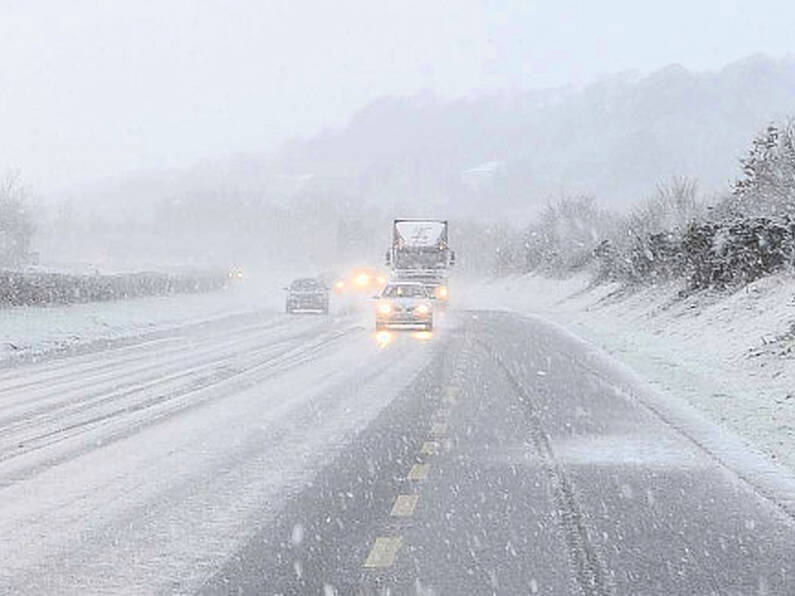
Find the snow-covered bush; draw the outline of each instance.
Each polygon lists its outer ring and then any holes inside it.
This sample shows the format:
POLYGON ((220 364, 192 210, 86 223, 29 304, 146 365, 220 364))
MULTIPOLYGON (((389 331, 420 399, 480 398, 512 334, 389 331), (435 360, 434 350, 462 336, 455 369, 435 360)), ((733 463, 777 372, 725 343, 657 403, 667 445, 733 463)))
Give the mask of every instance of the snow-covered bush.
POLYGON ((527 228, 524 239, 525 267, 527 271, 540 271, 553 274, 562 275, 582 268, 593 260, 595 250, 615 226, 616 216, 598 207, 591 197, 579 196, 564 198, 547 205, 538 221, 527 228))
POLYGON ((689 223, 701 217, 704 212, 703 206, 698 199, 696 182, 686 178, 675 178, 665 185, 659 185, 655 194, 631 210, 627 216, 618 219, 610 236, 603 240, 594 252, 597 261, 596 281, 621 281, 633 283, 649 283, 682 275, 684 267, 681 245, 682 236, 689 223))
POLYGON ((708 211, 698 197, 696 182, 687 178, 676 178, 658 188, 656 193, 623 216, 600 210, 589 198, 566 199, 549 205, 536 223, 529 227, 525 239, 526 269, 558 274, 574 270, 594 259, 594 282, 617 281, 634 285, 684 277, 689 290, 737 287, 786 268, 792 268, 795 260, 795 123, 790 122, 769 126, 754 139, 748 155, 741 160, 743 177, 734 184, 731 194, 708 211))
POLYGON ((724 288, 741 286, 786 268, 791 268, 795 257, 795 221, 786 218, 777 220, 764 217, 750 218, 746 217, 724 222, 704 222, 690 225, 683 240, 683 249, 689 289, 697 290, 711 287, 724 288))
POLYGON ((795 253, 795 126, 791 120, 781 124, 771 124, 754 138, 748 155, 740 161, 744 176, 733 184, 731 195, 716 206, 710 217, 689 226, 683 239, 683 248, 688 288, 692 290, 711 287, 724 288, 741 286, 759 278, 792 266, 795 253))
POLYGON ((792 120, 779 124, 771 124, 753 139, 751 148, 747 156, 740 160, 744 176, 734 183, 731 197, 722 207, 727 214, 774 218, 795 217, 795 124, 792 120))

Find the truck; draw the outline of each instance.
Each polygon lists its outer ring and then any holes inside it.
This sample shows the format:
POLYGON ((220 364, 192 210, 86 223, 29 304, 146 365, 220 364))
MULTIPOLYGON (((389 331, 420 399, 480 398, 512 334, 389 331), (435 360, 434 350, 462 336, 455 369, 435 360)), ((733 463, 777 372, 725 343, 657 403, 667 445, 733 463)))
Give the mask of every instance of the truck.
POLYGON ((412 281, 422 283, 433 297, 442 305, 447 303, 449 296, 448 278, 449 270, 455 263, 455 252, 449 248, 448 221, 440 219, 395 219, 393 223, 391 248, 386 252, 386 265, 391 268, 393 281, 412 281))

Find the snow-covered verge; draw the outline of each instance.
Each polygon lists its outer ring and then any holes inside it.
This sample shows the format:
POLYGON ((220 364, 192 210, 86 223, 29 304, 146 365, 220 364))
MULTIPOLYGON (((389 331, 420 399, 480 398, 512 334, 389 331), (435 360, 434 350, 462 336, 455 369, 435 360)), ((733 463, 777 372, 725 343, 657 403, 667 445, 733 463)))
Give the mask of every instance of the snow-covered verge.
POLYGON ((459 293, 464 306, 482 308, 499 308, 536 314, 561 325, 605 351, 646 378, 661 395, 685 399, 717 423, 730 429, 773 460, 795 470, 795 278, 783 275, 767 277, 733 293, 700 293, 684 298, 679 297, 680 286, 675 283, 628 292, 615 285, 604 285, 591 288, 585 274, 560 281, 529 275, 502 279, 459 293))
POLYGON ((283 294, 279 288, 254 288, 241 284, 217 292, 146 297, 114 301, 51 306, 16 307, 0 309, 0 363, 21 357, 33 357, 46 353, 80 348, 97 341, 111 341, 158 332, 183 325, 215 320, 232 315, 261 310, 277 310, 281 305, 283 294))

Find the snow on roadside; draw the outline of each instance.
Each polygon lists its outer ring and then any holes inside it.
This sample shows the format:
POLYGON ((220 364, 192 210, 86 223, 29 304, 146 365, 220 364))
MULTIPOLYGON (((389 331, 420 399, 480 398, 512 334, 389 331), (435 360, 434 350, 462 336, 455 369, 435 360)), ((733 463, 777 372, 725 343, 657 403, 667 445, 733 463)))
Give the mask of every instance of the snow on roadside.
POLYGON ((466 293, 466 306, 476 308, 498 308, 536 314, 563 326, 628 365, 653 385, 661 394, 683 398, 716 422, 730 429, 773 460, 795 469, 795 278, 783 275, 768 277, 732 294, 702 293, 685 298, 678 297, 680 287, 676 282, 625 293, 615 284, 588 288, 588 279, 584 274, 565 280, 556 280, 530 275, 497 280, 466 293))
POLYGON ((236 314, 280 307, 283 294, 279 289, 252 288, 241 285, 223 291, 197 294, 146 297, 124 300, 41 307, 16 307, 0 309, 0 363, 19 356, 29 356, 64 350, 95 341, 113 340, 160 331, 182 325, 213 320, 236 314))

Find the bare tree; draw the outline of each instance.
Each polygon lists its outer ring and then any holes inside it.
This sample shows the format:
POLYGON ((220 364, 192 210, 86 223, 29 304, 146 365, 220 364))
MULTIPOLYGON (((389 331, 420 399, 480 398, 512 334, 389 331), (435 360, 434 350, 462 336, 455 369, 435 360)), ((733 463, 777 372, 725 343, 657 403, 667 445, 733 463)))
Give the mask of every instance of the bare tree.
POLYGON ((585 266, 593 258, 593 252, 614 226, 617 216, 600 208, 591 197, 585 196, 565 197, 547 204, 538 221, 526 228, 524 243, 526 258, 526 266, 528 270, 539 270, 557 274, 565 274, 585 266))
POLYGON ((6 175, 0 182, 0 266, 13 266, 25 263, 29 260, 31 242, 35 227, 28 203, 29 197, 29 191, 22 185, 19 173, 15 172, 6 175))

